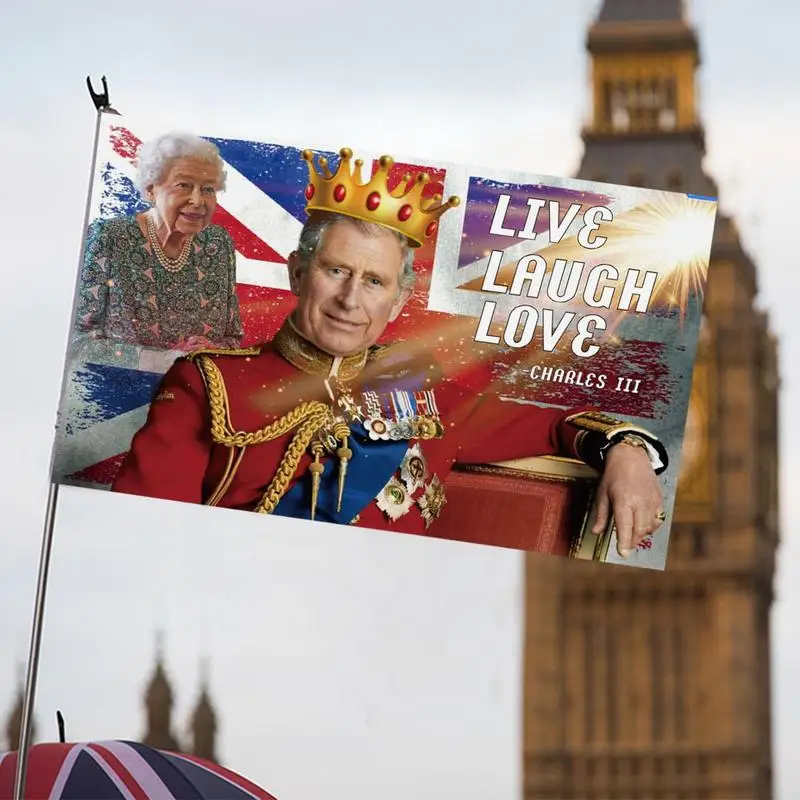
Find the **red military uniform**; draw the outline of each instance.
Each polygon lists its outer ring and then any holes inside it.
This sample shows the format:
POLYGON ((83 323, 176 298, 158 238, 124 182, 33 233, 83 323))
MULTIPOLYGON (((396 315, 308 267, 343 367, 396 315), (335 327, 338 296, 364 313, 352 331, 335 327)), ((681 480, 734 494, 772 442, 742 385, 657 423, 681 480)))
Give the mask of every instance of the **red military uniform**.
POLYGON ((313 505, 316 519, 423 534, 437 517, 445 499, 443 485, 455 463, 486 463, 540 455, 559 455, 597 463, 601 444, 612 434, 635 428, 594 412, 561 410, 511 402, 467 391, 452 380, 442 378, 434 363, 404 358, 398 348, 376 347, 363 354, 335 360, 304 339, 287 320, 272 343, 248 350, 199 353, 177 361, 167 373, 113 485, 113 491, 280 515, 310 517, 313 505), (352 428, 342 427, 342 409, 357 407, 352 428), (314 470, 324 474, 315 495, 311 490, 314 470), (336 486, 344 484, 341 512, 336 510, 336 486), (310 441, 328 442, 313 455, 310 441), (340 456, 349 454, 343 479, 340 456))

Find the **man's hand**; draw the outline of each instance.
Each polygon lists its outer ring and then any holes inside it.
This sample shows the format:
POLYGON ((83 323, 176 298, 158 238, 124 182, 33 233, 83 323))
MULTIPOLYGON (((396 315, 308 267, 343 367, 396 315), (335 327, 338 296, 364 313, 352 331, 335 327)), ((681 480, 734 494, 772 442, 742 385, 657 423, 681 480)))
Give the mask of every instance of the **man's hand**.
POLYGON ((646 536, 656 531, 663 521, 663 502, 659 483, 645 449, 621 443, 614 446, 606 453, 604 472, 598 487, 597 502, 597 516, 593 529, 593 534, 600 534, 607 526, 612 512, 616 528, 618 553, 626 559, 646 536))

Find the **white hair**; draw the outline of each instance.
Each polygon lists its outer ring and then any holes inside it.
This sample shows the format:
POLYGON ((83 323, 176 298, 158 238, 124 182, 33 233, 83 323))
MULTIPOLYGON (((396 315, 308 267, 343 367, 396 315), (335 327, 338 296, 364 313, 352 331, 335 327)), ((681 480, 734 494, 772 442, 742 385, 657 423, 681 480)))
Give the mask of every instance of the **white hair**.
POLYGON ((146 199, 147 189, 160 181, 164 176, 171 162, 179 158, 196 158, 216 165, 220 175, 220 184, 218 188, 221 192, 225 189, 226 175, 223 161, 216 146, 212 143, 193 134, 183 133, 168 133, 143 143, 139 149, 137 156, 137 173, 136 186, 142 197, 146 199))
POLYGON ((400 245, 402 253, 402 270, 399 281, 401 290, 414 288, 416 277, 414 266, 415 251, 405 236, 387 227, 357 218, 332 212, 313 212, 300 232, 299 243, 296 251, 302 268, 306 268, 320 248, 325 231, 337 224, 351 224, 366 235, 375 236, 390 234, 394 236, 400 245))

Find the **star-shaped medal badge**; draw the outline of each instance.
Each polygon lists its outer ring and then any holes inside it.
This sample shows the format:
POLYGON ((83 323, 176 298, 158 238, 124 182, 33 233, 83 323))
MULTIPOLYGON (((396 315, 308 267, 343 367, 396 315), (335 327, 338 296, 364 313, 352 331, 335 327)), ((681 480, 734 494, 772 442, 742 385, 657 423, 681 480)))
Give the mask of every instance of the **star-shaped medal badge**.
POLYGON ((427 475, 427 465, 418 442, 408 449, 400 468, 400 476, 408 491, 413 494, 417 490, 424 486, 427 475))
POLYGON ((339 395, 337 402, 339 406, 345 414, 350 422, 361 421, 364 417, 362 408, 355 400, 348 390, 339 395))
POLYGON ((391 479, 381 491, 376 500, 378 507, 394 522, 408 512, 413 504, 413 500, 410 493, 406 489, 404 485, 394 476, 391 479))
POLYGON ((426 529, 438 518, 446 501, 445 489, 438 476, 434 475, 432 479, 425 489, 424 494, 417 499, 417 503, 420 507, 421 513, 426 525, 426 529))

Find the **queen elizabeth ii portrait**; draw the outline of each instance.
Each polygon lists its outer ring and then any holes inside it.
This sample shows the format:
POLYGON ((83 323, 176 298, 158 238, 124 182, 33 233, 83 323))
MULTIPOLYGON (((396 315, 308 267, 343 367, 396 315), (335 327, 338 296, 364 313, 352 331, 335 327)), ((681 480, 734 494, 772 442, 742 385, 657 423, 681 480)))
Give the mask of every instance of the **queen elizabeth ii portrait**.
MULTIPOLYGON (((75 339, 92 345, 89 351, 108 350, 104 362, 114 353, 130 366, 146 369, 158 351, 174 355, 201 347, 237 347, 243 335, 236 290, 235 249, 229 234, 220 226, 211 223, 219 193, 225 190, 226 173, 216 145, 192 134, 170 133, 141 144, 137 160, 137 189, 150 208, 134 215, 94 221, 89 228, 79 282, 73 331, 75 339)), ((95 360, 86 352, 81 360, 95 360)))

